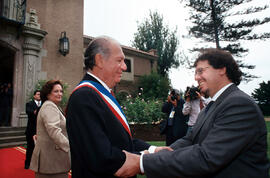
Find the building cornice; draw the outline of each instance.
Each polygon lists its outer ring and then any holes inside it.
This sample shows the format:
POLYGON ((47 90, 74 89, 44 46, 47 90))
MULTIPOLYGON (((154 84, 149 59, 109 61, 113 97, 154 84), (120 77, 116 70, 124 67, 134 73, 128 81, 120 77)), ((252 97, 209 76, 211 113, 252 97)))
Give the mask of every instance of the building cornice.
MULTIPOLYGON (((158 56, 151 53, 136 49, 136 48, 129 47, 124 45, 121 45, 122 48, 124 53, 127 54, 133 55, 136 56, 145 58, 151 60, 157 60, 158 58, 158 56)), ((84 43, 88 44, 95 38, 90 36, 85 35, 84 34, 83 39, 84 43)))

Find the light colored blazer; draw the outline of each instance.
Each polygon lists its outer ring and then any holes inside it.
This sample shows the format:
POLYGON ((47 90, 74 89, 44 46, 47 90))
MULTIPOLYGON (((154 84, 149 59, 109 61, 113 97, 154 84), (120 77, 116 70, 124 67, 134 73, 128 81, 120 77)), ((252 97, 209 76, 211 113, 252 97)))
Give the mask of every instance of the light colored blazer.
POLYGON ((70 150, 68 138, 66 130, 66 121, 65 117, 56 105, 52 101, 46 100, 42 106, 38 114, 37 121, 37 140, 32 156, 30 167, 33 171, 41 173, 48 174, 64 173, 69 171, 71 167, 70 158, 70 150))

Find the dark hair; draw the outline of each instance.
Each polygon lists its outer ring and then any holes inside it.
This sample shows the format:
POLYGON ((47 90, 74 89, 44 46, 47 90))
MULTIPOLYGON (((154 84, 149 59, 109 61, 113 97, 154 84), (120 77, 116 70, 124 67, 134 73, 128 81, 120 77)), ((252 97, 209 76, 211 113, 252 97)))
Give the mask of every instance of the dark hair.
POLYGON ((35 90, 34 93, 35 96, 37 92, 40 92, 40 90, 35 90))
POLYGON ((49 95, 53 89, 54 86, 58 84, 61 85, 62 89, 63 87, 62 83, 58 80, 50 80, 44 84, 40 92, 42 104, 43 103, 47 100, 48 100, 47 95, 48 97, 48 93, 49 95))
POLYGON ((92 70, 95 64, 95 57, 97 54, 101 54, 103 57, 108 58, 110 55, 110 44, 114 41, 112 38, 103 36, 105 37, 99 37, 90 42, 85 52, 84 56, 85 60, 84 58, 85 69, 90 69, 92 70))
POLYGON ((238 65, 231 54, 231 53, 228 52, 223 50, 211 48, 210 48, 202 51, 202 52, 196 60, 194 64, 194 67, 196 67, 198 62, 201 61, 208 61, 208 62, 212 67, 216 69, 220 69, 224 67, 226 68, 226 74, 227 76, 234 84, 239 85, 242 79, 242 73, 238 65))

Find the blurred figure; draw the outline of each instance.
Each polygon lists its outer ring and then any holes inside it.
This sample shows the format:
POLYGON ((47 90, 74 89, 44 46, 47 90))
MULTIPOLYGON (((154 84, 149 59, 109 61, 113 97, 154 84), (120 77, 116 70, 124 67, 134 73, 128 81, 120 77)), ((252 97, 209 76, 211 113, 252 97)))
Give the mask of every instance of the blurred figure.
POLYGON ((197 87, 191 86, 193 87, 187 87, 186 91, 185 92, 185 103, 183 107, 182 111, 184 115, 189 115, 188 126, 188 132, 191 131, 197 120, 197 118, 201 110, 206 106, 209 101, 210 100, 207 100, 203 97, 201 96, 199 88, 197 87))
POLYGON ((12 103, 12 92, 8 86, 8 84, 4 83, 1 88, 0 95, 1 98, 0 103, 0 125, 5 126, 10 126, 11 107, 12 103))
POLYGON ((162 112, 167 113, 168 117, 165 124, 166 124, 164 129, 163 132, 166 136, 166 145, 168 146, 170 145, 178 139, 181 138, 186 135, 187 128, 187 124, 188 116, 184 116, 182 112, 183 106, 185 102, 184 101, 181 97, 180 94, 179 90, 175 89, 174 90, 173 89, 168 97, 167 102, 164 103, 162 108, 162 112))
POLYGON ((69 143, 66 130, 66 120, 61 109, 60 109, 59 105, 62 99, 63 91, 63 86, 60 81, 56 80, 50 80, 42 87, 41 91, 41 95, 42 105, 38 113, 37 122, 37 138, 36 143, 32 157, 30 167, 35 173, 35 178, 46 178, 48 177, 67 178, 71 166, 70 161, 70 152, 69 143))
POLYGON ((26 103, 26 112, 28 116, 28 120, 27 124, 26 131, 25 130, 27 144, 26 155, 25 165, 25 169, 27 169, 29 168, 31 159, 35 144, 34 143, 33 137, 36 133, 36 124, 38 109, 41 105, 40 91, 38 90, 37 89, 34 93, 33 100, 29 101, 31 102, 26 103))

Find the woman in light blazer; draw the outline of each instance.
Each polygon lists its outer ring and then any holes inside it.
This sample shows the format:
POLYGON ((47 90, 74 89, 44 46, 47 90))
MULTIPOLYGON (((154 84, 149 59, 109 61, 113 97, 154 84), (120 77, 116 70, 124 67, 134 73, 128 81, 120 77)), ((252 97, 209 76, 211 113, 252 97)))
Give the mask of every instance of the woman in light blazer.
POLYGON ((61 110, 58 106, 62 99, 63 91, 63 87, 60 81, 56 80, 50 80, 42 87, 41 92, 41 99, 43 104, 41 107, 37 117, 37 138, 31 161, 30 167, 35 173, 35 178, 48 178, 46 177, 55 178, 68 178, 68 173, 71 167, 70 158, 70 150, 68 138, 66 130, 66 119, 61 110))

